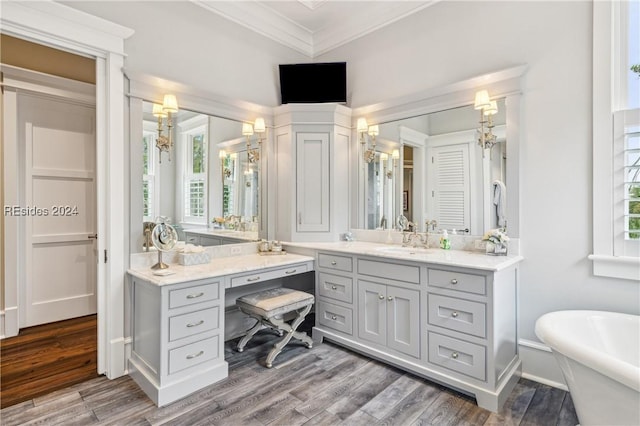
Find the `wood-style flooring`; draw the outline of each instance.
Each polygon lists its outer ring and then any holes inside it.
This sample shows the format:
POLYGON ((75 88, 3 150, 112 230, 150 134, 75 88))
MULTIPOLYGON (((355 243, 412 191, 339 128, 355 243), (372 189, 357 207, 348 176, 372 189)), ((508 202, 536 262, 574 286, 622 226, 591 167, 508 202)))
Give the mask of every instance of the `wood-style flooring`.
POLYGON ((0 407, 6 407, 47 394, 53 391, 97 377, 97 323, 96 314, 78 318, 22 329, 18 336, 0 340, 0 407))
POLYGON ((330 343, 319 344, 309 349, 292 341, 276 359, 272 369, 264 368, 264 359, 277 337, 264 329, 248 343, 243 354, 233 351, 236 341, 226 343, 225 355, 230 367, 228 378, 167 406, 157 408, 128 376, 112 380, 100 377, 0 410, 0 424, 8 426, 21 424, 108 425, 219 425, 374 425, 544 425, 573 426, 578 423, 570 396, 567 392, 521 379, 501 411, 495 414, 479 408, 471 398, 330 343))

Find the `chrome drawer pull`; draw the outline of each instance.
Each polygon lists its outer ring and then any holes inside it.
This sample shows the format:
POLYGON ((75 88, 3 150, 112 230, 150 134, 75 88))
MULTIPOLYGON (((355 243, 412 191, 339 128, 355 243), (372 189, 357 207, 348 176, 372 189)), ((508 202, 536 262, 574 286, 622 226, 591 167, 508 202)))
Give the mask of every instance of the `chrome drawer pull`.
POLYGON ((294 270, 285 271, 285 274, 292 274, 296 272, 298 270, 296 269, 292 269, 294 270))
POLYGON ((333 290, 337 290, 337 287, 334 285, 332 285, 331 288, 333 290))
POLYGON ((334 315, 332 315, 331 318, 333 320, 337 320, 337 317, 334 315))
POLYGON ((260 276, 258 276, 254 278, 249 278, 248 277, 247 282, 251 282, 256 281, 260 279, 260 276))
POLYGON ((451 356, 453 359, 457 359, 459 355, 458 354, 457 352, 453 352, 451 356))
POLYGON ((204 322, 204 320, 200 320, 199 322, 195 323, 190 323, 186 325, 189 328, 198 326, 203 324, 204 322))
POLYGON ((201 297, 204 295, 204 292, 199 292, 201 293, 196 293, 187 295, 186 298, 189 299, 193 299, 201 297))
POLYGON ((453 318, 457 318, 458 317, 458 313, 454 311, 454 313, 453 311, 451 315, 453 318))
POLYGON ((451 284, 454 285, 458 284, 458 280, 455 278, 451 280, 451 284))
POLYGON ((393 299, 393 297, 392 296, 388 296, 387 300, 390 301, 394 300, 393 299))
POLYGON ((378 295, 380 296, 378 296, 380 300, 384 300, 384 295, 380 294, 378 295))
POLYGON ((335 261, 331 261, 331 265, 335 266, 336 264, 337 266, 337 262, 335 261))
POLYGON ((193 359, 200 356, 204 354, 204 351, 201 350, 201 351, 195 354, 191 354, 186 356, 186 359, 193 359))

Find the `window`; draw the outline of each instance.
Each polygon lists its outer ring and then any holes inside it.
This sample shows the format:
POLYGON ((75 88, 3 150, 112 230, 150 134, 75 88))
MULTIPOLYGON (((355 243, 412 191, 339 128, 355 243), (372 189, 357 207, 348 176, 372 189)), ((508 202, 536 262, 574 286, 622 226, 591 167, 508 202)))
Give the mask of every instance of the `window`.
POLYGON ((159 177, 157 170, 157 152, 155 148, 155 141, 157 137, 157 132, 146 129, 154 127, 152 123, 145 123, 143 133, 142 146, 143 144, 143 221, 154 221, 157 215, 159 202, 157 191, 158 185, 157 181, 159 177))
POLYGON ((185 132, 186 150, 185 160, 184 193, 184 214, 183 221, 189 223, 206 224, 207 182, 206 166, 207 158, 206 151, 207 153, 206 133, 207 127, 203 125, 185 132))
POLYGON ((594 2, 593 111, 593 171, 594 203, 593 208, 594 254, 588 257, 594 261, 594 275, 640 280, 640 80, 640 76, 631 70, 632 65, 640 63, 640 0, 609 2, 594 2))

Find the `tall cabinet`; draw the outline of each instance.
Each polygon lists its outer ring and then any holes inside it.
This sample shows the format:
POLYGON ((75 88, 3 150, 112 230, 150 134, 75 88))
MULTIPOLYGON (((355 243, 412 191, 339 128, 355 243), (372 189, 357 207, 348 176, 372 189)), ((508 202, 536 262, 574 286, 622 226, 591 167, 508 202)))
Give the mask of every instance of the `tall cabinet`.
POLYGON ((349 230, 349 177, 351 150, 351 109, 337 104, 287 104, 275 109, 274 150, 275 181, 268 191, 275 196, 275 239, 287 241, 334 241, 349 230))

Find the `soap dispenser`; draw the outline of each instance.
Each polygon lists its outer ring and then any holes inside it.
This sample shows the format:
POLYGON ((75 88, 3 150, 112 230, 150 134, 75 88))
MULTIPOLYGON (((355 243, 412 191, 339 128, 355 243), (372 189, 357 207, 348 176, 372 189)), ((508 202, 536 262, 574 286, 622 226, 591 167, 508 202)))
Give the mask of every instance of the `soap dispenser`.
POLYGON ((440 242, 440 248, 447 250, 448 250, 451 248, 450 239, 449 241, 447 230, 443 230, 442 237, 441 235, 440 242))

